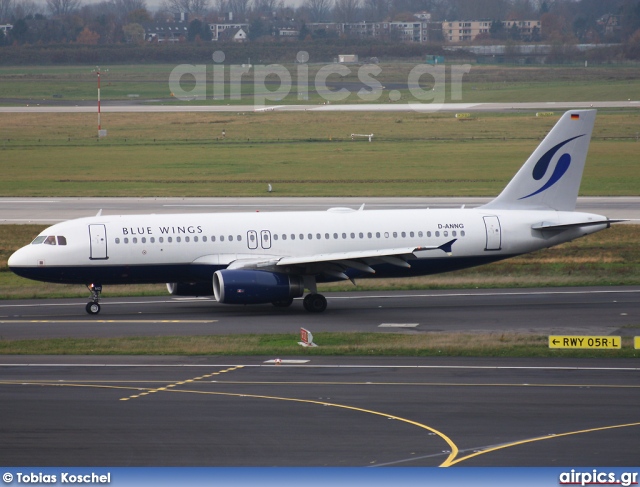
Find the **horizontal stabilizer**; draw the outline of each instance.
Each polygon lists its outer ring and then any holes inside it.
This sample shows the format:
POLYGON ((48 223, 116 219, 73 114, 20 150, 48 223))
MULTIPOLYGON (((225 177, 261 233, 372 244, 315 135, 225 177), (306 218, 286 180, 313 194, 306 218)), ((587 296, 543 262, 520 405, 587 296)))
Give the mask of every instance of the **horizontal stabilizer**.
POLYGON ((617 223, 629 221, 625 219, 619 219, 615 220, 605 220, 593 221, 581 222, 562 224, 557 224, 550 222, 542 222, 534 224, 531 228, 535 230, 562 230, 579 227, 589 226, 606 225, 610 226, 611 223, 617 223))

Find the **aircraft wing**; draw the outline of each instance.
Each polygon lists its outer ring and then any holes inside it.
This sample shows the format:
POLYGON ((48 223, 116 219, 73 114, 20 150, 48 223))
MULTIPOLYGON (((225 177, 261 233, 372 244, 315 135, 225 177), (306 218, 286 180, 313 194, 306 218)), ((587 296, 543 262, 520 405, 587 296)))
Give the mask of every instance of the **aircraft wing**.
POLYGON ((406 261, 417 258, 414 252, 434 250, 440 250, 450 255, 452 250, 452 244, 458 239, 454 239, 439 246, 417 246, 360 251, 341 252, 303 256, 275 258, 271 256, 267 258, 240 258, 231 263, 227 268, 234 269, 259 269, 277 272, 284 272, 287 268, 306 274, 323 274, 344 279, 349 279, 344 271, 348 269, 354 269, 374 275, 375 271, 370 265, 385 263, 407 268, 412 266, 406 261))

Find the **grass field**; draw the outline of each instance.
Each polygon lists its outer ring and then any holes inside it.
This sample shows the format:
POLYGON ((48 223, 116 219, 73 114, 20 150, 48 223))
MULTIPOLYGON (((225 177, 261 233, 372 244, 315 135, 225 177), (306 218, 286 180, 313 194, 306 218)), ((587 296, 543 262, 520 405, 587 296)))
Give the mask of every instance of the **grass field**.
MULTIPOLYGON (((456 78, 448 65, 445 72, 445 84, 437 83, 437 90, 442 89, 443 101, 485 102, 566 101, 597 100, 602 101, 640 99, 640 85, 636 81, 640 76, 640 68, 636 66, 548 67, 465 65, 461 86, 462 100, 452 100, 450 85, 456 78)), ((8 103, 13 100, 36 103, 43 100, 70 101, 96 100, 97 77, 92 66, 21 66, 17 67, 0 67, 0 103, 8 103)), ((170 100, 169 78, 176 65, 127 65, 103 66, 102 85, 101 96, 103 100, 128 99, 130 95, 137 95, 140 100, 170 100)), ((379 65, 380 73, 370 76, 383 86, 392 85, 401 93, 401 101, 417 101, 405 87, 411 71, 423 64, 417 62, 384 62, 379 65)), ((254 93, 264 93, 264 87, 259 80, 255 87, 253 74, 244 76, 241 90, 242 100, 231 99, 230 66, 224 66, 227 84, 224 99, 213 100, 213 62, 206 66, 208 84, 206 99, 197 103, 247 103, 252 101, 254 93)), ((333 74, 327 78, 327 83, 354 83, 346 102, 361 102, 362 98, 357 95, 360 65, 346 65, 347 75, 333 74)), ((321 86, 315 82, 318 71, 329 65, 312 63, 307 66, 310 83, 309 103, 321 103, 323 99, 315 90, 321 86)), ((279 90, 286 97, 277 103, 299 103, 296 91, 285 86, 279 90)), ((296 84, 301 67, 297 65, 281 65, 290 76, 292 83, 296 84)), ((182 78, 182 89, 188 91, 194 86, 195 77, 187 75, 182 78)), ((420 85, 426 88, 435 86, 434 78, 428 75, 420 77, 420 85)), ((277 90, 280 79, 272 75, 265 80, 277 82, 266 89, 277 90)), ((388 102, 388 88, 375 102, 388 102)))
POLYGON ((632 337, 623 337, 621 350, 554 350, 548 348, 548 337, 508 333, 498 334, 429 333, 418 335, 379 333, 316 333, 313 341, 320 346, 313 348, 303 348, 298 345, 299 338, 298 334, 249 334, 224 336, 160 337, 143 337, 92 339, 64 338, 60 339, 0 341, 0 354, 85 355, 205 355, 243 356, 254 355, 269 357, 296 356, 312 357, 323 356, 403 356, 426 357, 461 356, 486 357, 538 357, 589 358, 596 357, 619 358, 632 358, 640 356, 640 351, 633 349, 632 337))
MULTIPOLYGON (((480 114, 462 123, 451 114, 387 113, 249 113, 220 114, 185 113, 171 114, 103 114, 102 125, 110 135, 98 141, 95 114, 0 114, 0 154, 4 174, 0 183, 0 196, 266 196, 267 182, 273 185, 275 196, 490 196, 498 194, 560 116, 537 117, 533 114, 480 114), (350 133, 375 133, 371 144, 364 139, 350 140, 350 133)), ((636 135, 640 128, 640 112, 601 112, 598 116, 580 195, 636 195, 640 186, 636 135)))

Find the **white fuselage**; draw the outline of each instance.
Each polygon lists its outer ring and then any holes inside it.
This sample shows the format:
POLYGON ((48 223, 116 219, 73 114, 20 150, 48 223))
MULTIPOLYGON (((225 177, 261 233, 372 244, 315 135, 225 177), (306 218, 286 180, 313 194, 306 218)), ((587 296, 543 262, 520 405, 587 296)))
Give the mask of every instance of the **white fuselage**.
POLYGON ((54 225, 42 232, 42 236, 62 236, 66 245, 37 243, 23 247, 10 257, 9 266, 17 274, 42 281, 110 284, 145 282, 206 281, 217 269, 222 269, 239 260, 309 256, 412 247, 431 247, 414 253, 415 258, 408 261, 410 268, 371 264, 377 273, 366 277, 428 274, 478 265, 556 245, 607 228, 606 224, 574 227, 561 231, 533 230, 532 226, 542 223, 564 224, 605 220, 602 216, 574 212, 498 210, 476 209, 372 210, 331 209, 323 212, 276 212, 260 213, 100 216, 69 221, 54 225), (451 255, 434 248, 453 240, 451 255))

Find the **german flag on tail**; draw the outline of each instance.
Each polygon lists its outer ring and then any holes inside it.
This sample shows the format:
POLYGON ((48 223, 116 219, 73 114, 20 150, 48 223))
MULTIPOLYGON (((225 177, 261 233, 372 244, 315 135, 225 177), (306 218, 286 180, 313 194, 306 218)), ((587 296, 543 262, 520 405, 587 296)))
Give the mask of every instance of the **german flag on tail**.
POLYGON ((579 120, 580 116, 579 114, 571 114, 571 119, 574 120, 579 120))

